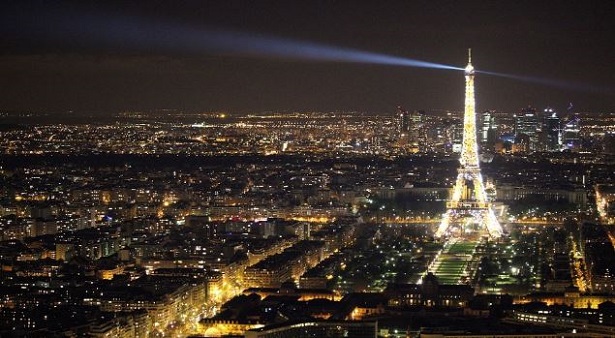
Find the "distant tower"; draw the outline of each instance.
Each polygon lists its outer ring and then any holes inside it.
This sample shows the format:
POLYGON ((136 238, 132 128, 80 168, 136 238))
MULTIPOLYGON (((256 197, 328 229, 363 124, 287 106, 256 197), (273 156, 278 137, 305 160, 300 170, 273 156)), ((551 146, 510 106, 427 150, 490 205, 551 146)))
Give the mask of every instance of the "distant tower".
POLYGON ((476 123, 474 79, 475 72, 471 62, 471 53, 469 49, 469 62, 465 69, 466 88, 463 133, 463 139, 457 178, 453 190, 452 195, 447 205, 447 210, 435 235, 439 237, 450 235, 455 228, 453 225, 457 225, 461 229, 459 234, 463 235, 471 224, 477 224, 479 229, 485 229, 491 238, 499 238, 502 234, 502 229, 492 209, 486 193, 479 165, 476 123))

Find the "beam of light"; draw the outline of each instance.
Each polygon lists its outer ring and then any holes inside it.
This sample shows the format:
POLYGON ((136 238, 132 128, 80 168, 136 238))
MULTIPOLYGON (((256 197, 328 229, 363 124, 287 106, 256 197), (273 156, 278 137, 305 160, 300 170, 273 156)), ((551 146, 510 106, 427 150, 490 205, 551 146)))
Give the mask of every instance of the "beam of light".
POLYGON ((352 49, 262 35, 208 28, 197 25, 189 25, 166 21, 156 21, 151 19, 113 15, 80 11, 56 11, 38 13, 35 20, 15 20, 21 26, 34 38, 43 38, 71 46, 91 48, 104 48, 113 50, 154 52, 163 54, 170 52, 180 53, 217 54, 263 58, 278 58, 296 60, 360 63, 453 70, 464 70, 454 66, 352 49))
MULTIPOLYGON (((164 55, 168 53, 207 55, 224 55, 261 58, 277 58, 291 60, 358 63, 464 71, 461 67, 353 49, 276 37, 210 28, 199 25, 191 25, 168 21, 163 21, 134 16, 116 15, 106 12, 87 11, 82 8, 42 8, 34 7, 27 11, 15 11, 7 10, 0 13, 0 30, 4 36, 13 36, 32 41, 46 43, 50 42, 57 44, 81 51, 85 49, 102 49, 106 51, 157 53, 164 55)), ((564 89, 588 92, 611 93, 615 92, 615 88, 522 75, 516 75, 476 69, 477 73, 564 89)))
POLYGON ((518 75, 503 73, 480 70, 476 70, 477 73, 506 78, 518 81, 540 84, 545 86, 577 91, 604 93, 611 93, 615 92, 615 87, 598 86, 590 84, 569 81, 565 81, 524 75, 518 75))

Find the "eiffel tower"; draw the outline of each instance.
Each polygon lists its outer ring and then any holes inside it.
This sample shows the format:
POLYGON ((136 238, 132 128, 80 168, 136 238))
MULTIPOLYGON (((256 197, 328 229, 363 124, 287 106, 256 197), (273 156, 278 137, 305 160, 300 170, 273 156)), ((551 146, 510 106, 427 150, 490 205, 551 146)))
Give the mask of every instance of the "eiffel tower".
POLYGON ((447 209, 435 234, 437 238, 446 237, 454 235, 462 236, 469 230, 472 225, 478 226, 478 230, 485 230, 491 238, 499 238, 502 234, 502 229, 496 217, 491 204, 486 194, 479 164, 476 128, 475 95, 474 82, 475 70, 471 63, 471 50, 468 51, 469 60, 465 70, 466 89, 465 94, 465 105, 463 131, 463 140, 457 177, 452 194, 447 203, 447 209))

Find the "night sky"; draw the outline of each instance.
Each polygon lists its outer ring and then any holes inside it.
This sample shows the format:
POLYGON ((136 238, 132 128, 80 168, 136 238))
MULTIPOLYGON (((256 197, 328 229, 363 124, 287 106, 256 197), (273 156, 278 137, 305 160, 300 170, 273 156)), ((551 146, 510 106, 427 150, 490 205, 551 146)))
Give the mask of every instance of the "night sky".
POLYGON ((232 113, 271 111, 350 111, 392 113, 398 104, 411 109, 463 109, 464 81, 461 71, 352 62, 315 60, 286 52, 303 42, 326 46, 330 51, 336 47, 463 67, 467 61, 467 48, 472 47, 475 69, 531 77, 533 82, 481 74, 476 78, 478 110, 495 109, 512 112, 528 105, 540 108, 551 106, 564 113, 572 102, 575 112, 615 112, 615 5, 610 1, 310 1, 149 1, 144 2, 75 1, 14 1, 0 5, 0 110, 21 110, 55 112, 71 111, 110 114, 120 111, 172 108, 190 111, 224 111, 232 113), (279 44, 264 43, 279 40, 279 44))

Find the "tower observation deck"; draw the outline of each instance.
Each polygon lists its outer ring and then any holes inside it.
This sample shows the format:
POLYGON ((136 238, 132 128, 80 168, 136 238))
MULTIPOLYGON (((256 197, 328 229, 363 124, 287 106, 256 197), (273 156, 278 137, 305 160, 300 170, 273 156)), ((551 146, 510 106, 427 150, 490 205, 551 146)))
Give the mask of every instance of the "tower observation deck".
POLYGON ((439 238, 453 236, 462 236, 475 231, 486 231, 491 238, 499 238, 502 234, 502 229, 496 217, 486 193, 479 164, 476 128, 475 94, 474 83, 475 71, 471 61, 471 50, 469 50, 469 60, 465 70, 465 105, 463 127, 463 139, 457 178, 447 205, 447 209, 437 230, 435 236, 439 238))

